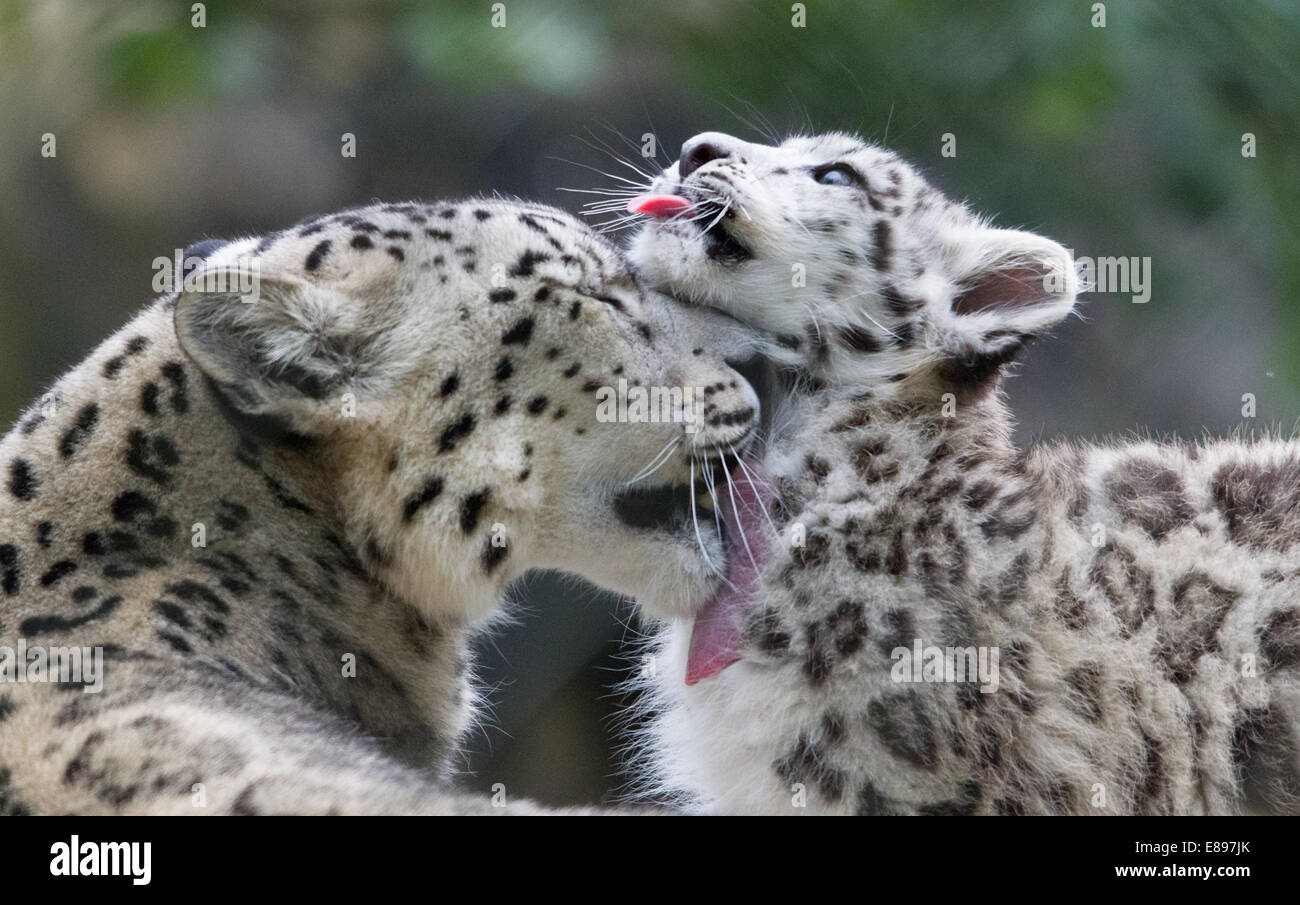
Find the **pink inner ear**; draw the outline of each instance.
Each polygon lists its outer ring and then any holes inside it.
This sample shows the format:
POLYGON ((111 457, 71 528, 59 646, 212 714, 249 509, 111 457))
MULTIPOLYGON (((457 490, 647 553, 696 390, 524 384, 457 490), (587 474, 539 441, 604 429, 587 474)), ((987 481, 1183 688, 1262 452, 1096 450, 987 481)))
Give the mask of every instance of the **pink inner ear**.
POLYGON ((954 299, 951 310, 960 315, 968 315, 992 309, 1027 307, 1048 299, 1051 295, 1044 285, 1045 271, 1027 265, 984 272, 965 290, 954 299))

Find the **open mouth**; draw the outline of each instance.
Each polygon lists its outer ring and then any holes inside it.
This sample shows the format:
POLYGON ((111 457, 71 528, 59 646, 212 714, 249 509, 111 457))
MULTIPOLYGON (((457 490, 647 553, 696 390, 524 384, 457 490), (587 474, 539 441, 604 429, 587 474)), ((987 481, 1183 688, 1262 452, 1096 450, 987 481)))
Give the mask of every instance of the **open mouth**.
POLYGON ((727 227, 728 221, 734 219, 734 211, 729 207, 725 207, 716 202, 708 201, 696 206, 701 216, 693 222, 701 231, 703 237, 706 256, 725 266, 735 266, 753 257, 751 250, 731 233, 727 227))
POLYGON ((701 233, 706 256, 724 266, 735 266, 753 257, 752 250, 728 229, 728 222, 734 220, 734 210, 726 203, 715 200, 693 201, 684 194, 658 194, 639 195, 628 203, 627 210, 634 214, 643 214, 654 219, 672 222, 684 222, 701 233))
POLYGON ((770 493, 755 460, 743 460, 733 455, 711 460, 707 475, 697 475, 694 485, 683 483, 645 488, 629 488, 614 499, 615 512, 621 520, 633 527, 677 533, 693 532, 703 551, 703 535, 716 533, 722 541, 724 562, 711 564, 720 573, 718 588, 697 614, 693 626, 685 679, 688 686, 714 676, 740 659, 745 616, 755 601, 769 552, 768 538, 764 530, 770 493))
POLYGON ((652 486, 635 485, 627 488, 616 496, 613 503, 615 513, 620 520, 631 527, 643 530, 658 530, 673 533, 693 532, 696 526, 708 528, 725 537, 725 525, 716 511, 714 496, 708 491, 712 485, 715 494, 725 492, 728 472, 734 474, 739 469, 739 460, 734 454, 711 459, 708 464, 709 474, 697 473, 693 486, 685 482, 652 486))

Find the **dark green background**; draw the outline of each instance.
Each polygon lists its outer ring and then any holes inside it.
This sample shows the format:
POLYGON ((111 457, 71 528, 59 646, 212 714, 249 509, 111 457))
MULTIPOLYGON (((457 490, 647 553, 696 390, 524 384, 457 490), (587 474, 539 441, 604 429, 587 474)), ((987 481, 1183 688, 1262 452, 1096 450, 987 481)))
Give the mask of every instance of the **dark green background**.
MULTIPOLYGON (((665 160, 697 130, 722 130, 760 141, 764 131, 854 129, 918 162, 942 188, 1005 224, 1045 232, 1084 255, 1150 256, 1153 295, 1145 306, 1120 295, 1089 295, 1078 318, 1030 351, 1010 393, 1022 421, 1021 440, 1142 430, 1195 436, 1240 425, 1242 393, 1257 396, 1257 426, 1293 427, 1300 412, 1300 116, 1300 4, 1290 0, 1107 3, 1105 28, 1095 28, 1089 2, 807 2, 806 28, 792 28, 790 2, 576 3, 506 0, 506 28, 491 28, 491 3, 208 2, 206 29, 190 27, 190 2, 0 2, 0 420, 4 423, 150 298, 151 261, 202 237, 261 233, 316 212, 362 202, 502 191, 547 200, 576 211, 583 197, 556 190, 611 186, 614 181, 581 165, 630 174, 592 144, 635 157, 643 133, 655 132, 665 160), (57 135, 57 158, 40 157, 41 134, 57 135), (338 153, 345 131, 357 135, 356 159, 338 153), (941 135, 956 135, 958 157, 940 157, 941 135), (1257 136, 1258 157, 1240 155, 1245 132, 1257 136)), ((609 691, 626 665, 630 612, 573 584, 542 580, 521 589, 517 620, 484 645, 484 678, 494 690, 494 714, 473 738, 466 782, 559 803, 600 800, 624 782, 614 727, 621 701, 609 691)))

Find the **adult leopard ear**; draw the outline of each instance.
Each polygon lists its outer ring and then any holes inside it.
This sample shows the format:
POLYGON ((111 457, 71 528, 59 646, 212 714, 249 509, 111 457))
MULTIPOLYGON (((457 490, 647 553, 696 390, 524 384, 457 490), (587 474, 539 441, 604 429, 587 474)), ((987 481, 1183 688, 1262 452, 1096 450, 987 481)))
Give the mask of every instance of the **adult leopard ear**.
POLYGON ((945 244, 948 286, 952 287, 937 315, 941 337, 942 375, 955 386, 983 387, 1017 354, 1027 341, 1062 321, 1074 309, 1079 283, 1071 253, 1056 242, 1025 231, 979 228, 945 244))
POLYGON ((380 358, 375 324, 365 324, 358 307, 338 292, 286 275, 255 274, 236 268, 219 268, 194 274, 177 298, 173 320, 180 345, 215 387, 227 413, 276 425, 276 429, 306 430, 329 409, 339 410, 375 390, 380 358))

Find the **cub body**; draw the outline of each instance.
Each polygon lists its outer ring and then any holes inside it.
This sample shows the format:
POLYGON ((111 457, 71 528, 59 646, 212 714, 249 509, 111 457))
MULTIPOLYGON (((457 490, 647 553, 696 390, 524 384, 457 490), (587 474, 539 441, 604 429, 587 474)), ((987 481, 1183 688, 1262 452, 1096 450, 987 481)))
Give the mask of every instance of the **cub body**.
POLYGON ((771 148, 708 132, 692 140, 649 190, 689 199, 691 216, 648 223, 632 244, 633 260, 658 288, 725 311, 772 335, 766 350, 783 387, 763 458, 735 491, 765 507, 765 517, 737 517, 754 539, 756 580, 730 609, 672 623, 657 642, 666 661, 652 693, 660 714, 648 740, 653 784, 722 812, 908 814, 1219 813, 1296 810, 1300 771, 1300 445, 1283 439, 1199 444, 1047 445, 1018 453, 998 384, 1021 345, 1072 312, 1077 286, 1069 254, 1050 239, 993 227, 942 196, 896 155, 842 135, 797 138, 771 148))

